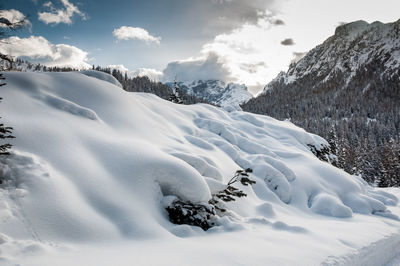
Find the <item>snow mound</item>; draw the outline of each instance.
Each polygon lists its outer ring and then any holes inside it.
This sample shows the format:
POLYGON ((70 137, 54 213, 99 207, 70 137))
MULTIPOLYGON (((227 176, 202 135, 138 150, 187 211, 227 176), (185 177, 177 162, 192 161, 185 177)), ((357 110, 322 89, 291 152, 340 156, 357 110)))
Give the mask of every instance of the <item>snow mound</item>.
POLYGON ((343 204, 337 197, 328 194, 322 193, 320 193, 313 198, 311 202, 310 207, 313 211, 320 214, 333 216, 336 217, 351 217, 352 215, 352 210, 348 207, 343 204))
POLYGON ((14 127, 13 156, 0 158, 0 169, 4 182, 0 187, 1 208, 0 217, 1 239, 11 238, 25 240, 67 242, 71 243, 161 238, 170 239, 171 235, 185 237, 207 234, 195 228, 170 224, 164 208, 165 200, 174 197, 195 203, 207 203, 213 193, 223 189, 237 169, 253 168, 251 178, 257 182, 252 186, 237 186, 248 195, 237 201, 226 203, 227 213, 217 221, 218 226, 206 233, 237 232, 260 226, 264 229, 309 237, 314 228, 308 224, 313 220, 330 227, 329 217, 345 217, 358 223, 354 213, 365 214, 367 221, 391 218, 390 223, 396 223, 397 216, 388 208, 397 204, 397 196, 369 187, 364 181, 317 159, 308 148, 309 143, 316 147, 328 144, 322 138, 308 133, 288 122, 281 122, 269 117, 236 111, 229 111, 203 104, 189 106, 177 105, 150 94, 132 93, 115 89, 115 85, 76 72, 64 73, 29 73, 5 72, 7 86, 2 87, 3 101, 0 106, 4 124, 14 127))
POLYGON ((81 73, 90 77, 93 77, 110 83, 122 88, 122 86, 118 80, 114 77, 111 75, 100 71, 94 70, 84 70, 78 72, 81 73))

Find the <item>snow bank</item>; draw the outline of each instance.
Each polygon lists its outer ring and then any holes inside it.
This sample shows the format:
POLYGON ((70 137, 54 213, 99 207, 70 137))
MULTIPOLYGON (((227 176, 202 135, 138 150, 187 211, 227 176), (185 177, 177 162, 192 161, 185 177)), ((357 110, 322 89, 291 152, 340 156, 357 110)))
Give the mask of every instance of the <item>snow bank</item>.
MULTIPOLYGON (((392 213, 398 203, 397 197, 390 193, 369 187, 365 182, 319 160, 309 151, 308 144, 318 147, 326 142, 320 137, 310 134, 288 122, 281 122, 269 117, 218 108, 201 104, 189 106, 177 105, 149 94, 125 92, 110 82, 111 77, 103 73, 95 79, 86 73, 6 73, 7 85, 1 88, 4 100, 0 105, 3 123, 14 128, 13 155, 0 160, 1 175, 5 181, 0 190, 1 205, 0 220, 0 250, 7 251, 0 259, 11 262, 31 249, 43 266, 54 251, 51 243, 75 246, 98 243, 122 243, 126 240, 155 240, 170 244, 169 252, 182 245, 174 235, 189 237, 199 243, 209 243, 208 237, 219 243, 228 243, 235 250, 256 258, 246 264, 263 264, 267 259, 283 265, 294 261, 286 257, 286 253, 303 259, 300 264, 307 265, 323 262, 328 255, 339 255, 385 236, 395 234, 399 225, 397 213, 392 213), (251 187, 240 187, 249 197, 226 204, 227 214, 218 220, 218 226, 205 233, 197 228, 184 225, 178 226, 171 224, 163 207, 166 198, 173 196, 196 203, 206 203, 211 197, 211 193, 220 190, 239 168, 253 168, 252 178, 257 183, 251 187), (257 250, 257 243, 263 243, 263 250, 270 248, 275 252, 253 255, 252 248, 257 250), (251 243, 246 249, 229 242, 245 237, 251 243), (301 254, 296 251, 306 241, 312 250, 301 254), (361 232, 358 228, 369 230, 369 237, 354 236, 354 232, 361 232), (207 236, 206 240, 199 240, 196 236, 207 236), (331 230, 338 230, 337 235, 330 234, 331 230), (263 236, 271 238, 266 244, 263 236), (227 232, 235 232, 228 238, 227 232)), ((220 265, 228 254, 221 250, 220 265)), ((183 265, 192 262, 190 257, 183 257, 183 265)), ((220 244, 208 245, 203 254, 220 244)), ((240 258, 238 252, 226 264, 240 258)))
POLYGON ((78 72, 81 73, 90 77, 93 77, 101 80, 106 81, 119 87, 122 88, 122 86, 116 78, 111 75, 108 74, 100 71, 92 70, 83 70, 78 72))

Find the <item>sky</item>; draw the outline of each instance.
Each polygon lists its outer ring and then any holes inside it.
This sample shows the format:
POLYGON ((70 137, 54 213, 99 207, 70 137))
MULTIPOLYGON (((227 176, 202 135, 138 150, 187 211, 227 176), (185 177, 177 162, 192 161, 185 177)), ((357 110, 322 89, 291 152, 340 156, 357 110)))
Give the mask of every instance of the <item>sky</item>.
POLYGON ((13 32, 0 47, 0 52, 31 61, 51 66, 70 66, 78 68, 90 67, 94 65, 107 66, 125 71, 131 76, 147 75, 156 80, 170 81, 177 77, 181 81, 190 81, 200 79, 218 79, 228 82, 246 84, 251 92, 255 94, 259 91, 281 71, 286 71, 290 63, 300 58, 307 52, 334 34, 334 30, 338 25, 358 20, 364 20, 370 23, 378 20, 387 23, 400 20, 400 0, 221 0, 148 0, 144 1, 128 0, 1 0, 0 5, 2 10, 0 15, 16 20, 25 15, 28 19, 25 29, 13 32))

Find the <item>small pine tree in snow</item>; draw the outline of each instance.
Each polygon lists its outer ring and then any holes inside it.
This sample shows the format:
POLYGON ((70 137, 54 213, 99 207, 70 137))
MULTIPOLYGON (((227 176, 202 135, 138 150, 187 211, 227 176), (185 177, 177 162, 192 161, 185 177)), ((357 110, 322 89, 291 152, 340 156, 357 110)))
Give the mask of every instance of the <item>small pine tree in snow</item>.
POLYGON ((183 104, 183 101, 180 96, 180 90, 178 85, 177 84, 177 80, 175 79, 173 90, 169 97, 169 101, 170 101, 177 104, 183 104))
POLYGON ((212 199, 208 202, 211 204, 218 210, 222 212, 226 212, 226 209, 220 206, 220 200, 221 200, 225 202, 235 201, 237 197, 238 198, 244 197, 248 195, 243 192, 243 191, 231 185, 239 181, 242 185, 246 186, 251 185, 257 183, 249 178, 249 173, 252 173, 252 168, 248 168, 244 170, 238 170, 228 183, 225 189, 222 190, 212 195, 212 199))
MULTIPOLYGON (((2 123, 0 123, 0 139, 2 140, 12 138, 14 138, 15 137, 11 135, 12 133, 13 128, 11 127, 6 126, 2 123)), ((6 143, 0 145, 0 156, 9 155, 10 155, 9 149, 10 150, 12 146, 12 145, 8 143, 6 143)), ((0 176, 0 184, 2 184, 3 183, 2 176, 0 176)), ((1 83, 0 86, 4 85, 6 83, 1 83)), ((0 102, 2 99, 3 98, 0 98, 0 102)))
POLYGON ((238 198, 248 196, 242 191, 231 185, 238 182, 245 186, 255 184, 256 182, 250 179, 249 175, 252 171, 251 167, 244 170, 238 170, 228 183, 226 188, 212 195, 212 199, 209 200, 208 204, 196 204, 178 199, 174 200, 170 205, 166 207, 170 221, 175 224, 186 224, 200 227, 205 231, 215 225, 213 221, 216 215, 216 210, 223 212, 227 210, 220 205, 220 200, 227 202, 234 201, 238 198))
MULTIPOLYGON (((12 133, 13 128, 11 127, 6 126, 2 123, 0 123, 0 139, 4 140, 5 139, 13 138, 15 137, 11 135, 12 133)), ((0 155, 8 155, 10 154, 9 150, 12 146, 11 144, 7 143, 5 144, 1 144, 0 147, 0 155)), ((3 98, 0 98, 0 102, 2 99, 3 98)))

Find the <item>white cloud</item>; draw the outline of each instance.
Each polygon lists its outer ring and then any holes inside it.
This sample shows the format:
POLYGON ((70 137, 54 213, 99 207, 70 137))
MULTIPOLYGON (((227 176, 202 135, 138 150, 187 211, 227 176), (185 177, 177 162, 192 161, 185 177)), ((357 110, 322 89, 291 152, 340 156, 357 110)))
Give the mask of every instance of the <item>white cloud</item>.
POLYGON ((11 10, 0 10, 0 18, 2 18, 0 21, 0 27, 4 28, 8 28, 10 26, 7 24, 12 23, 20 23, 23 27, 32 25, 31 24, 30 22, 20 11, 13 9, 9 9, 11 10))
POLYGON ((110 70, 114 70, 114 69, 118 70, 123 73, 128 72, 130 71, 123 65, 121 64, 117 65, 109 65, 106 67, 112 69, 110 70))
POLYGON ((48 66, 66 66, 76 68, 87 68, 91 66, 88 63, 88 53, 74 46, 63 44, 51 44, 48 40, 41 36, 32 36, 28 38, 21 38, 13 36, 4 40, 4 42, 0 47, 0 53, 6 54, 28 60, 33 63, 39 63, 48 66))
POLYGON ((232 81, 230 74, 231 74, 227 66, 225 66, 225 60, 214 53, 208 53, 198 58, 191 58, 184 60, 175 61, 169 63, 164 71, 163 70, 164 75, 163 79, 166 81, 173 81, 177 75, 178 80, 181 81, 205 80, 214 79, 226 81, 228 80, 232 81))
POLYGON ((282 37, 286 36, 284 32, 280 33, 281 29, 275 25, 277 18, 269 15, 259 19, 256 24, 247 23, 229 33, 217 35, 212 41, 203 45, 201 52, 201 57, 197 58, 171 62, 164 71, 166 80, 172 80, 177 74, 179 80, 214 79, 220 79, 226 82, 232 82, 243 83, 254 90, 253 93, 262 88, 282 70, 285 70, 293 56, 292 52, 286 53, 283 49, 289 50, 293 48, 280 45, 282 37))
POLYGON ((53 2, 47 2, 43 4, 43 7, 47 8, 49 10, 46 12, 38 12, 38 19, 42 21, 47 24, 51 24, 52 23, 57 24, 61 23, 72 24, 71 18, 76 14, 80 16, 84 19, 86 19, 86 15, 78 9, 75 5, 71 3, 67 0, 61 0, 62 4, 63 4, 63 8, 59 9, 56 9, 52 3, 53 2))
POLYGON ((142 28, 137 27, 121 26, 120 28, 116 29, 114 29, 113 34, 118 40, 124 40, 135 39, 139 40, 144 41, 148 44, 152 42, 157 43, 155 44, 160 44, 161 38, 162 37, 157 37, 153 36, 146 30, 142 28))
POLYGON ((145 76, 149 77, 150 80, 155 81, 159 81, 161 80, 163 76, 163 72, 154 69, 148 68, 139 68, 132 72, 131 73, 132 76, 138 76, 140 77, 145 76))
POLYGON ((123 65, 119 64, 120 65, 108 65, 107 67, 111 69, 111 70, 116 69, 123 73, 127 73, 128 77, 140 77, 147 76, 150 80, 155 81, 159 81, 161 80, 163 76, 163 72, 154 69, 148 68, 139 68, 135 70, 131 71, 123 65))

